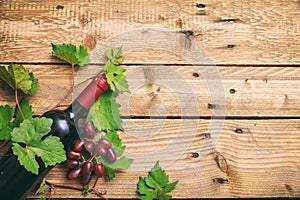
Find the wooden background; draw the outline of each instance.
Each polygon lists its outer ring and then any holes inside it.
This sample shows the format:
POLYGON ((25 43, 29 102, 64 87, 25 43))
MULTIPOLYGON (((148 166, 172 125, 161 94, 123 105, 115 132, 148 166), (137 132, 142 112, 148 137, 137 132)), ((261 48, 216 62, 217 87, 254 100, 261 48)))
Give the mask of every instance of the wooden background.
MULTIPOLYGON (((71 72, 69 66, 51 56, 51 43, 60 44, 64 43, 83 44, 93 53, 101 43, 129 32, 134 39, 134 31, 148 28, 167 29, 171 35, 177 34, 180 39, 178 43, 180 48, 188 49, 195 44, 205 51, 211 60, 208 64, 197 58, 195 63, 189 63, 184 55, 178 55, 162 49, 147 48, 146 41, 144 47, 125 52, 125 66, 132 94, 121 94, 118 99, 124 119, 125 132, 121 134, 123 141, 127 146, 126 153, 136 159, 132 168, 125 172, 118 173, 116 179, 111 182, 100 181, 97 187, 107 191, 106 198, 137 198, 136 187, 139 176, 145 176, 156 160, 160 160, 172 181, 179 179, 179 184, 172 193, 174 198, 272 197, 300 197, 300 72, 300 0, 251 0, 205 0, 201 1, 187 0, 98 0, 48 1, 0 0, 0 64, 19 63, 32 71, 39 80, 41 87, 37 94, 29 98, 35 112, 41 114, 54 105, 65 95, 71 84, 71 72), (203 76, 202 72, 211 72, 218 72, 218 76, 203 76), (220 81, 222 88, 218 88, 220 81)), ((66 181, 66 170, 61 166, 57 166, 46 176, 49 182, 79 186, 78 181, 66 181)), ((0 105, 13 104, 13 93, 0 81, 0 105)), ((51 196, 57 198, 83 198, 80 192, 56 188, 51 196)), ((129 41, 120 40, 118 46, 129 41)), ((65 103, 71 103, 70 97, 65 103)), ((97 198, 93 194, 88 198, 97 198)), ((100 67, 92 64, 91 68, 100 67)))

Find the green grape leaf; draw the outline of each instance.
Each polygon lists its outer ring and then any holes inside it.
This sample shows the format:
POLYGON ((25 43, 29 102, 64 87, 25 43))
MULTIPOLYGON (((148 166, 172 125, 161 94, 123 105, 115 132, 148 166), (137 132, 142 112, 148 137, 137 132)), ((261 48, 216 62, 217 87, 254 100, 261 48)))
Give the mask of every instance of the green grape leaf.
POLYGON ((27 171, 31 172, 34 174, 38 175, 38 172, 39 166, 36 160, 35 159, 35 155, 33 151, 31 149, 27 148, 23 148, 20 144, 16 143, 13 143, 13 148, 12 146, 13 152, 14 154, 18 156, 18 159, 21 165, 23 165, 27 171))
POLYGON ((173 182, 169 184, 169 177, 163 169, 159 166, 159 162, 158 161, 149 173, 148 171, 148 176, 146 177, 140 177, 137 185, 139 194, 143 196, 140 196, 140 199, 148 200, 157 199, 163 200, 167 200, 172 198, 172 196, 166 194, 168 193, 175 189, 176 184, 177 185, 178 181, 173 182))
POLYGON ((10 64, 7 70, 5 66, 0 66, 0 79, 1 79, 7 83, 12 89, 16 90, 20 90, 26 94, 35 94, 36 92, 39 88, 38 80, 34 78, 33 74, 31 73, 27 70, 21 65, 14 64, 10 64))
POLYGON ((140 196, 140 199, 143 200, 151 200, 155 198, 156 198, 156 192, 153 190, 149 190, 148 186, 146 184, 145 178, 144 178, 140 176, 139 179, 138 186, 137 184, 138 188, 138 193, 142 195, 146 195, 144 196, 140 196))
POLYGON ((105 134, 104 138, 108 139, 112 144, 112 148, 113 148, 117 156, 121 156, 125 150, 126 146, 124 145, 122 145, 122 139, 120 139, 119 135, 114 131, 110 131, 105 134))
POLYGON ((117 91, 124 92, 128 92, 130 91, 126 77, 124 74, 124 73, 126 70, 124 68, 109 62, 107 62, 104 68, 104 69, 106 73, 107 82, 109 83, 110 88, 114 91, 119 90, 117 91))
POLYGON ((177 179, 177 181, 170 183, 165 186, 163 190, 158 190, 157 193, 158 191, 157 195, 160 197, 164 196, 168 196, 165 198, 169 199, 172 197, 168 195, 165 195, 165 194, 170 192, 175 189, 176 184, 177 186, 178 181, 177 179))
POLYGON ((120 116, 120 112, 119 110, 120 106, 116 101, 117 94, 111 90, 109 89, 103 93, 95 102, 90 108, 88 114, 86 121, 89 122, 93 122, 94 126, 99 130, 107 131, 108 130, 112 131, 115 130, 123 130, 122 124, 122 120, 120 116))
POLYGON ((122 56, 122 48, 120 47, 116 48, 113 48, 109 49, 107 53, 107 57, 111 63, 115 64, 113 65, 118 65, 124 61, 124 56, 122 56))
POLYGON ((13 126, 13 123, 11 121, 14 115, 13 108, 7 105, 3 106, 0 106, 0 140, 4 140, 9 139, 11 135, 10 134, 12 130, 13 126))
POLYGON ((40 87, 38 83, 38 79, 35 79, 33 73, 29 73, 30 79, 32 82, 31 88, 29 92, 29 94, 35 94, 40 87))
POLYGON ((47 135, 51 129, 52 119, 43 117, 39 118, 25 119, 20 125, 20 127, 14 128, 11 134, 12 136, 12 149, 14 154, 17 155, 19 161, 21 165, 25 167, 26 170, 34 174, 38 174, 39 165, 37 161, 36 162, 36 157, 40 157, 46 166, 53 166, 57 164, 66 160, 66 154, 64 149, 64 145, 61 143, 59 138, 55 136, 49 136, 42 140, 43 136, 47 135))
POLYGON ((146 184, 150 187, 157 189, 162 188, 160 187, 165 187, 168 183, 169 181, 169 177, 165 172, 159 165, 159 162, 156 163, 156 164, 151 170, 148 174, 148 177, 145 178, 146 184))
POLYGON ((112 61, 120 58, 121 56, 122 58, 122 48, 120 47, 116 47, 118 48, 112 48, 107 51, 107 58, 111 60, 112 61))
POLYGON ((113 180, 115 178, 116 174, 116 170, 115 170, 111 168, 107 165, 103 164, 105 169, 105 175, 109 181, 113 180))
POLYGON ((133 159, 123 156, 119 158, 113 163, 111 163, 107 162, 104 158, 101 157, 97 159, 102 163, 103 163, 105 169, 105 173, 108 179, 108 180, 112 180, 116 177, 115 176, 116 171, 120 170, 124 170, 128 169, 131 165, 133 161, 133 159))
MULTIPOLYGON (((29 103, 25 98, 22 98, 19 102, 19 104, 25 119, 31 119, 33 116, 34 112, 32 111, 32 107, 29 103)), ((20 111, 16 105, 15 110, 15 115, 14 126, 18 127, 23 120, 24 120, 20 112, 20 111)))
POLYGON ((76 46, 72 44, 64 44, 60 45, 52 44, 52 52, 53 56, 65 61, 70 64, 75 65, 82 66, 86 65, 89 61, 89 54, 87 50, 84 46, 80 45, 81 46, 76 46))
POLYGON ((118 48, 113 48, 109 49, 107 53, 107 57, 109 60, 105 63, 104 70, 106 74, 107 81, 109 84, 111 90, 115 91, 117 90, 121 92, 129 92, 129 88, 128 83, 124 74, 125 70, 126 71, 123 67, 119 66, 124 60, 124 56, 120 55, 122 54, 122 48, 120 47, 118 48))

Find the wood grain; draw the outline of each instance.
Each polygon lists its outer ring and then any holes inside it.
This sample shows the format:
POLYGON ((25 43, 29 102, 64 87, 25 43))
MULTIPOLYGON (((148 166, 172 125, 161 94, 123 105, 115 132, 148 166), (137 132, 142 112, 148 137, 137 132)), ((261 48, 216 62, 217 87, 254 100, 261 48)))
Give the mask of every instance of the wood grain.
MULTIPOLYGON (((169 175, 171 181, 179 180, 179 184, 172 193, 174 198, 202 198, 211 197, 215 198, 238 197, 300 197, 299 177, 300 149, 300 120, 228 120, 224 121, 218 120, 200 120, 144 119, 124 120, 125 132, 120 134, 124 142, 127 146, 126 155, 135 159, 131 168, 124 172, 117 173, 117 178, 110 182, 100 181, 96 187, 107 192, 106 198, 136 198, 136 186, 139 176, 145 176, 158 159, 169 175)), ((47 177, 48 181, 65 185, 80 186, 77 180, 70 181, 66 180, 66 169, 59 165, 53 169, 47 177)), ((57 198, 77 198, 82 197, 80 192, 76 191, 55 188, 52 197, 57 198)), ((86 197, 95 198, 94 194, 86 197)), ((47 193, 42 196, 47 196, 47 193)))
MULTIPOLYGON (((65 0, 45 1, 11 0, 9 1, 0 1, 0 42, 0 61, 5 62, 59 62, 50 55, 51 49, 50 43, 67 43, 82 44, 91 49, 103 42, 114 40, 118 46, 126 46, 139 43, 144 49, 131 49, 136 52, 125 62, 132 63, 189 63, 182 55, 174 55, 174 52, 162 54, 160 49, 147 49, 150 44, 146 42, 148 37, 145 30, 150 29, 160 30, 164 28, 168 29, 164 36, 164 41, 173 42, 177 39, 177 48, 188 49, 192 46, 199 46, 211 59, 213 63, 222 64, 269 64, 273 63, 300 64, 300 40, 299 31, 300 5, 298 0, 284 0, 280 1, 274 0, 263 1, 256 0, 251 2, 244 0, 203 0, 200 6, 198 1, 190 0, 181 1, 171 0, 160 1, 156 0, 149 1, 145 0, 119 0, 113 1, 79 0, 69 1, 65 0), (127 40, 123 38, 127 33, 131 37, 127 40), (171 33, 172 37, 168 37, 171 33)), ((158 46, 162 40, 158 40, 158 46)))
MULTIPOLYGON (((131 93, 119 94, 118 101, 121 105, 121 112, 123 116, 138 117, 156 116, 165 117, 197 117, 201 116, 205 117, 216 116, 239 117, 292 117, 299 116, 300 105, 300 101, 299 97, 300 89, 299 81, 300 77, 300 69, 296 67, 262 66, 242 67, 244 66, 178 66, 148 65, 133 65, 123 66, 127 69, 126 73, 129 82, 131 93)), ((36 114, 41 114, 57 104, 68 92, 71 86, 71 71, 69 66, 65 65, 25 65, 26 68, 33 72, 39 80, 41 87, 37 94, 27 97, 31 103, 36 114)), ((103 67, 92 65, 77 70, 76 83, 95 75, 103 67)), ((1 80, 0 85, 0 105, 8 104, 14 105, 13 92, 1 80)), ((72 95, 63 104, 70 104, 72 100, 72 95)), ((75 92, 80 92, 85 85, 81 85, 81 87, 76 88, 75 92)))
MULTIPOLYGON (((127 146, 126 155, 134 158, 135 162, 129 170, 117 173, 117 178, 110 182, 100 181, 96 187, 107 192, 107 198, 137 198, 136 187, 139 176, 145 176, 158 159, 170 176, 171 181, 179 180, 179 184, 172 193, 174 198, 197 198, 300 197, 300 125, 300 82, 300 0, 251 0, 205 0, 201 1, 191 0, 114 0, 56 0, 52 1, 28 0, 0 1, 0 62, 2 66, 10 62, 23 63, 39 80, 41 87, 37 94, 26 98, 30 101, 36 114, 41 114, 57 104, 69 90, 71 83, 71 68, 51 55, 51 44, 71 43, 86 46, 91 53, 91 65, 76 70, 76 83, 83 81, 100 71, 105 60, 104 52, 110 47, 123 46, 126 72, 131 90, 130 94, 120 94, 117 99, 121 106, 125 132, 119 134, 127 146), (219 119, 211 119, 218 115, 219 119)), ((47 177, 48 181, 64 185, 80 186, 78 180, 70 181, 66 179, 66 169, 62 166, 56 166, 47 177)), ((0 80, 0 105, 8 104, 14 106, 14 93, 0 80)), ((81 192, 55 188, 52 194, 52 198, 84 198, 81 192)), ((83 84, 75 89, 74 97, 85 85, 83 84)), ((69 105, 73 97, 69 97, 62 104, 69 105)), ((85 198, 98 198, 90 194, 85 198)), ((49 196, 48 192, 40 196, 49 196)), ((38 197, 31 194, 30 198, 38 197)))

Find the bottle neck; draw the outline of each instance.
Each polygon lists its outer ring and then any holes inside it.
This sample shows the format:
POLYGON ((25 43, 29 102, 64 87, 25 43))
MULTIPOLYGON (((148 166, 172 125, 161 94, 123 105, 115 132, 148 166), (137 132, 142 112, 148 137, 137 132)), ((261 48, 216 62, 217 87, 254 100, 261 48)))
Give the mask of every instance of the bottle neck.
POLYGON ((98 98, 103 93, 107 90, 109 85, 108 84, 104 77, 100 76, 99 76, 92 81, 78 96, 73 102, 73 103, 65 110, 70 113, 70 118, 74 118, 77 116, 83 116, 88 111, 91 106, 98 98))

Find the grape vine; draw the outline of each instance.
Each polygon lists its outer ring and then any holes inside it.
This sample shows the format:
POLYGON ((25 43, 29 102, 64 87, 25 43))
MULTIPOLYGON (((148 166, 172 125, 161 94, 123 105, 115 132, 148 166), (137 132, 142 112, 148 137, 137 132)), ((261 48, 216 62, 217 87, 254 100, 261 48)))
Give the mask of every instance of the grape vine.
MULTIPOLYGON (((38 80, 24 66, 12 63, 8 67, 0 66, 0 78, 12 88, 14 92, 16 107, 14 108, 8 105, 0 106, 0 142, 1 156, 10 156, 14 154, 18 157, 19 163, 28 171, 34 174, 38 174, 39 165, 35 159, 36 156, 40 157, 46 166, 53 166, 64 161, 65 166, 70 169, 67 176, 70 179, 80 178, 80 181, 83 186, 83 191, 97 194, 95 185, 100 176, 109 180, 113 179, 117 170, 123 170, 129 168, 133 160, 122 155, 126 147, 122 142, 116 131, 122 129, 119 109, 120 105, 116 103, 117 92, 129 92, 127 81, 124 74, 125 70, 120 65, 124 58, 120 47, 108 50, 107 57, 108 59, 104 67, 104 75, 106 79, 110 84, 110 89, 93 105, 93 109, 89 114, 90 117, 78 131, 81 138, 75 141, 72 149, 64 150, 63 146, 58 137, 50 136, 43 138, 50 130, 52 120, 42 117, 38 118, 34 117, 34 113, 30 104, 24 97, 20 100, 17 92, 21 91, 26 95, 32 95, 36 93, 39 88, 38 80), (117 117, 118 127, 112 123, 116 119, 108 119, 105 126, 96 120, 103 117, 109 109, 101 110, 98 103, 102 103, 101 108, 109 101, 116 104, 111 108, 116 115, 111 117, 117 117), (97 177, 92 189, 87 189, 93 175, 97 177), (26 145, 25 149, 21 144, 21 143, 26 145), (97 127, 93 126, 95 122, 97 127), (31 131, 33 128, 36 132, 31 131)), ((85 47, 81 46, 75 46, 71 44, 64 44, 60 45, 52 44, 52 55, 70 64, 72 73, 72 84, 69 90, 66 94, 52 109, 60 107, 63 101, 71 95, 75 88, 74 82, 75 72, 75 66, 84 67, 89 61, 89 55, 85 47)), ((42 185, 49 185, 54 184, 44 181, 42 185)))
MULTIPOLYGON (((103 178, 108 181, 114 180, 117 170, 127 170, 131 165, 134 160, 123 155, 125 151, 126 147, 119 136, 118 131, 123 131, 121 115, 119 110, 120 106, 115 100, 120 92, 130 92, 127 80, 124 72, 126 71, 121 65, 124 59, 121 48, 112 48, 107 51, 107 60, 103 67, 103 74, 106 80, 109 84, 109 88, 96 100, 89 110, 86 119, 78 125, 77 130, 80 138, 75 141, 70 149, 65 150, 58 137, 52 136, 48 136, 44 138, 49 132, 51 128, 52 120, 44 117, 34 117, 34 113, 30 104, 25 97, 19 98, 19 91, 26 95, 32 95, 36 93, 39 88, 38 79, 30 72, 21 65, 11 63, 8 67, 0 66, 0 78, 14 90, 15 108, 8 105, 0 106, 0 145, 0 157, 16 155, 20 164, 28 171, 34 174, 38 174, 39 164, 35 157, 39 157, 46 167, 55 165, 64 162, 64 166, 69 169, 66 177, 71 180, 75 179, 79 179, 82 187, 77 187, 65 185, 61 185, 44 180, 36 193, 43 193, 48 189, 50 190, 49 199, 51 198, 51 192, 54 187, 83 191, 83 194, 91 193, 103 198, 107 191, 100 191, 96 187, 99 178, 103 178), (92 187, 89 185, 94 175, 96 179, 92 187)), ((157 162, 153 169, 149 172, 147 177, 140 177, 137 186, 138 194, 140 194, 140 199, 170 199, 172 196, 167 194, 174 189, 178 182, 169 183, 169 177, 157 162)), ((77 86, 96 77, 92 77, 77 85, 74 84, 74 80, 76 71, 75 66, 82 67, 89 62, 89 54, 84 46, 77 46, 70 44, 61 44, 63 45, 52 44, 52 55, 70 64, 72 75, 72 83, 70 88, 65 95, 52 109, 60 108, 63 102, 71 95, 77 86)))

